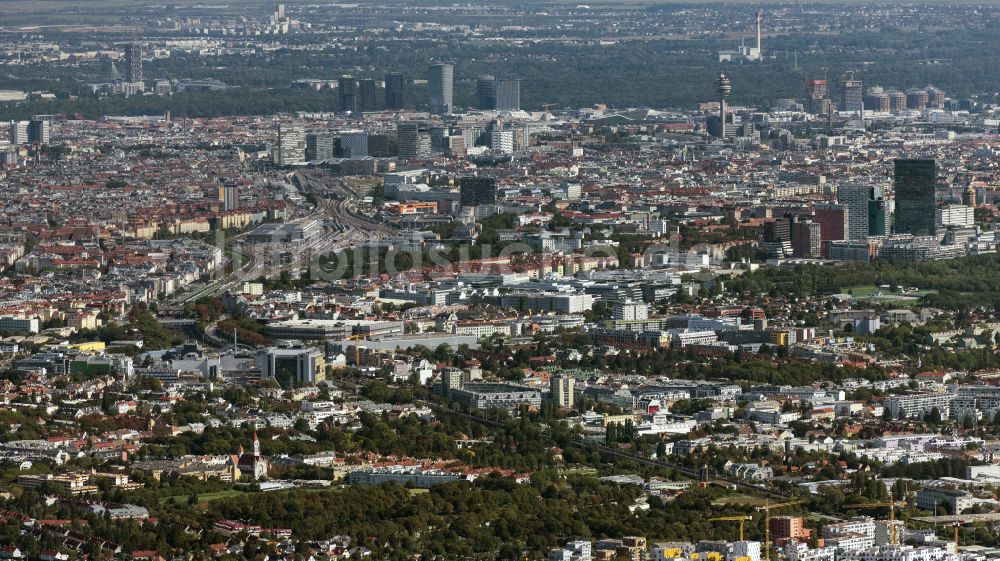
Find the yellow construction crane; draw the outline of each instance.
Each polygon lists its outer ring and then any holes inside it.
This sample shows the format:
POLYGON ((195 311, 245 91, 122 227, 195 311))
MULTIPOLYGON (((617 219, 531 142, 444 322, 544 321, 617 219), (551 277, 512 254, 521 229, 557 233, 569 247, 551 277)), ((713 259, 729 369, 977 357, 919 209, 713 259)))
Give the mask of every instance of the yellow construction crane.
POLYGON ((954 553, 958 555, 959 549, 959 529, 963 523, 962 521, 957 521, 952 524, 954 532, 954 553))
POLYGON ((739 541, 744 541, 744 528, 745 522, 753 519, 753 517, 748 515, 741 516, 734 516, 714 517, 707 520, 712 521, 739 521, 739 541))
POLYGON ((843 508, 847 509, 851 508, 870 509, 885 507, 889 507, 889 517, 888 540, 890 545, 899 545, 899 538, 897 529, 895 523, 895 510, 898 504, 905 506, 905 502, 896 502, 891 494, 888 501, 862 503, 856 504, 844 505, 843 508))
POLYGON ((770 512, 773 510, 798 505, 804 503, 804 501, 798 500, 780 503, 772 504, 767 501, 766 500, 764 505, 756 507, 756 511, 763 511, 765 518, 765 555, 766 561, 771 561, 771 555, 770 522, 770 512))

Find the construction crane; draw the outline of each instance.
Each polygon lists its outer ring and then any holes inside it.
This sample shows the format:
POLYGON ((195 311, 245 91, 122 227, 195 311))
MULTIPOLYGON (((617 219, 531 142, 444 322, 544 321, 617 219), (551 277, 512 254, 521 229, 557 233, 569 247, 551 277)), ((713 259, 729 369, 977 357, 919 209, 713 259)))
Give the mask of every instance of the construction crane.
POLYGON ((798 505, 804 503, 804 501, 798 500, 772 504, 767 501, 766 500, 764 505, 756 507, 756 511, 763 511, 765 518, 765 555, 766 561, 771 561, 771 555, 770 522, 770 514, 771 510, 783 508, 798 505))
POLYGON ((895 522, 895 510, 898 504, 905 506, 905 502, 896 502, 890 494, 889 501, 860 503, 858 504, 844 505, 844 509, 852 508, 869 509, 885 507, 889 507, 889 517, 888 540, 890 545, 899 545, 899 538, 895 522))
POLYGON ((744 541, 744 528, 745 522, 753 519, 753 517, 748 515, 744 515, 740 516, 731 516, 715 517, 707 519, 710 521, 739 521, 739 541, 744 541))

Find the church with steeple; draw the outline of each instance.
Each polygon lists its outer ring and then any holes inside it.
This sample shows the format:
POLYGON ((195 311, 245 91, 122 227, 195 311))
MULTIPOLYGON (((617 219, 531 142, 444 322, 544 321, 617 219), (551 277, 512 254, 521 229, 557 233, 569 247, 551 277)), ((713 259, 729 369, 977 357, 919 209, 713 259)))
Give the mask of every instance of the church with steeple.
POLYGON ((241 446, 234 460, 241 473, 251 475, 252 479, 257 480, 261 480, 267 477, 269 469, 269 463, 267 459, 261 455, 260 444, 257 434, 253 432, 252 453, 246 453, 241 446))

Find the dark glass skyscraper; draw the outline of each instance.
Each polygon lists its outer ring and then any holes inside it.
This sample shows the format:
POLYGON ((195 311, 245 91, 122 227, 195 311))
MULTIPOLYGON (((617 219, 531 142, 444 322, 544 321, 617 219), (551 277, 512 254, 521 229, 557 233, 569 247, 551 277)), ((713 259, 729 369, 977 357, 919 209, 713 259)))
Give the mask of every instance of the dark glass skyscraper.
POLYGON ((496 80, 494 76, 490 75, 481 75, 477 78, 476 87, 476 107, 480 109, 489 110, 495 109, 496 105, 496 80))
POLYGON ((375 111, 377 108, 377 91, 376 84, 374 79, 361 79, 358 84, 358 105, 357 109, 360 111, 375 111))
POLYGON ((516 111, 520 109, 520 80, 512 79, 498 80, 495 83, 495 106, 497 110, 506 111, 516 111))
POLYGON ((900 159, 895 161, 894 175, 895 197, 895 233, 919 235, 934 235, 936 231, 936 161, 932 159, 900 159))
POLYGON ((497 186, 495 178, 485 177, 476 177, 471 176, 461 178, 460 183, 460 204, 463 206, 474 206, 491 204, 495 204, 497 200, 497 186))
POLYGON ((403 74, 399 73, 390 73, 385 76, 385 108, 389 110, 401 110, 405 108, 405 78, 403 74))
POLYGON ((355 113, 358 109, 358 81, 352 76, 341 76, 338 80, 338 90, 340 106, 340 110, 345 112, 349 111, 355 113))

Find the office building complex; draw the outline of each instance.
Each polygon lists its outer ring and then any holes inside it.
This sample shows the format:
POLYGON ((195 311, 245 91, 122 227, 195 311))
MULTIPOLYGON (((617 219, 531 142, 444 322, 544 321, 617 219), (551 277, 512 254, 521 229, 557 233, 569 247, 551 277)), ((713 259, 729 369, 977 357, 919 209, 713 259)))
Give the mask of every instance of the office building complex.
POLYGON ((256 351, 255 362, 259 369, 261 379, 273 379, 284 388, 315 384, 324 380, 324 360, 322 354, 318 350, 310 348, 288 348, 272 347, 256 351))
POLYGON ((496 179, 489 177, 462 177, 460 184, 460 204, 463 206, 475 206, 489 204, 496 204, 497 198, 496 179))
POLYGON ((274 157, 275 164, 279 166, 284 166, 302 163, 305 161, 306 139, 305 129, 301 123, 280 124, 278 131, 278 141, 274 157))
POLYGON ((869 187, 864 185, 840 185, 837 191, 837 202, 847 210, 847 231, 844 239, 853 240, 858 240, 868 237, 868 197, 869 187))
POLYGON ((375 111, 377 108, 377 89, 375 79, 363 79, 358 82, 358 92, 357 111, 375 111))
POLYGON ((142 82, 143 76, 142 45, 133 42, 126 45, 125 50, 126 81, 131 83, 142 82))
POLYGON ((868 234, 871 236, 886 236, 892 234, 892 200, 885 197, 884 189, 877 188, 877 190, 868 201, 868 234))
POLYGON ((340 138, 341 156, 354 159, 368 157, 368 134, 358 131, 344 132, 340 138))
POLYGON ((434 64, 429 67, 428 87, 429 93, 429 106, 431 114, 447 114, 453 112, 453 89, 454 69, 452 64, 442 63, 434 64))
POLYGON ((773 221, 765 222, 763 229, 763 238, 765 242, 791 242, 791 217, 785 217, 775 218, 773 221))
POLYGON ((616 321, 639 321, 648 319, 648 304, 641 302, 616 302, 613 308, 612 319, 616 321))
POLYGON ((385 108, 389 110, 400 110, 404 109, 406 101, 405 96, 405 85, 406 83, 404 75, 400 73, 390 73, 385 76, 385 108))
POLYGON ((916 235, 934 235, 936 231, 936 161, 932 159, 900 159, 895 161, 894 174, 895 202, 895 232, 916 235))
POLYGON ((431 140, 425 126, 421 126, 421 123, 411 121, 400 123, 397 128, 397 133, 398 155, 402 158, 425 158, 431 156, 431 140))
POLYGON ((840 110, 854 112, 861 114, 864 108, 863 99, 863 84, 861 80, 854 79, 853 74, 848 74, 845 78, 842 84, 841 99, 841 105, 840 110))
POLYGON ((358 109, 358 91, 359 87, 358 82, 353 76, 343 76, 338 79, 339 108, 343 112, 356 112, 358 109))
POLYGON ((817 204, 814 208, 814 221, 820 224, 821 228, 821 240, 825 241, 834 240, 845 240, 849 229, 849 211, 844 205, 836 204, 817 204))
POLYGON ((305 157, 307 161, 320 161, 330 159, 334 157, 335 144, 334 139, 331 135, 311 133, 306 135, 306 146, 305 157))
POLYGON ((974 228, 974 208, 964 205, 946 205, 936 209, 937 221, 938 226, 944 229, 951 228, 974 228))
POLYGON ((818 223, 808 220, 804 220, 794 219, 791 225, 791 232, 792 254, 798 257, 819 257, 821 253, 822 243, 822 226, 818 223))
POLYGON ((491 75, 482 75, 477 78, 476 85, 476 107, 480 109, 491 110, 496 108, 496 78, 491 75))
POLYGON ((38 118, 37 117, 29 121, 27 130, 28 142, 32 144, 46 145, 50 143, 50 128, 51 122, 47 119, 38 118))
POLYGON ((515 111, 520 110, 520 80, 512 79, 498 80, 495 83, 495 109, 502 111, 515 111))
POLYGON ((29 125, 29 121, 14 121, 10 123, 9 134, 9 140, 12 145, 20 145, 29 143, 29 135, 28 131, 29 125))
POLYGON ((574 406, 574 384, 575 380, 571 377, 558 375, 552 377, 550 381, 550 388, 551 400, 556 406, 570 408, 574 406))

